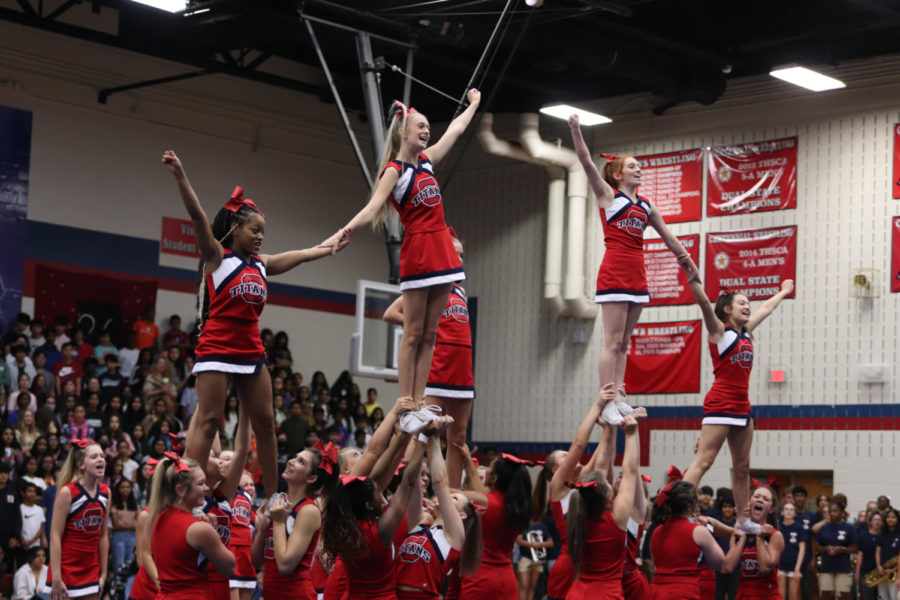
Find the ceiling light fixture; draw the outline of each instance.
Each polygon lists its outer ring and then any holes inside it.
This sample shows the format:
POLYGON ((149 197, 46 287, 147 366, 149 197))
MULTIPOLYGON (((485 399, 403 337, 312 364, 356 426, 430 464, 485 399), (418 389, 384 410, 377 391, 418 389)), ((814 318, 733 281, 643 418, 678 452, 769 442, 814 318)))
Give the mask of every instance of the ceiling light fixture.
POLYGON ((609 123, 613 120, 602 115, 568 105, 564 104, 558 104, 544 107, 540 109, 540 112, 546 115, 566 120, 573 114, 578 114, 581 125, 590 126, 609 123))
POLYGON ((801 66, 788 66, 771 69, 770 75, 798 86, 817 92, 847 87, 845 83, 839 80, 801 66))
POLYGON ((543 5, 543 0, 525 0, 525 4, 530 7, 533 8, 537 8, 543 5))
POLYGON ((187 7, 187 0, 132 0, 132 1, 149 6, 162 10, 173 13, 184 11, 187 7))

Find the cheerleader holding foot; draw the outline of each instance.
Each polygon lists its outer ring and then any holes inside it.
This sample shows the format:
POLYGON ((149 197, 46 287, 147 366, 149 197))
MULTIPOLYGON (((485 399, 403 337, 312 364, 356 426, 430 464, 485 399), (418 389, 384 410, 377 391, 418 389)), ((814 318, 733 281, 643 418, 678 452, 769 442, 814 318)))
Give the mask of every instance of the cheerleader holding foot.
POLYGON ((694 520, 699 511, 697 490, 695 485, 685 480, 678 480, 670 483, 658 493, 653 511, 653 520, 660 525, 654 530, 650 545, 656 571, 650 586, 650 600, 700 600, 700 567, 698 562, 702 556, 707 566, 714 571, 720 571, 724 564, 724 553, 707 527, 694 520))
POLYGON ((304 449, 288 461, 282 476, 288 487, 287 497, 277 500, 270 509, 270 516, 266 516, 264 506, 257 513, 258 534, 254 540, 252 553, 255 565, 263 567, 263 590, 266 597, 284 600, 316 600, 317 595, 311 580, 311 567, 319 536, 322 520, 322 514, 315 498, 330 486, 336 477, 337 451, 330 443, 323 452, 313 448, 304 449))
POLYGON ((623 588, 624 552, 626 545, 626 532, 634 507, 637 482, 640 478, 638 467, 638 434, 635 414, 624 417, 625 447, 622 465, 623 475, 618 494, 613 497, 612 490, 603 471, 594 471, 582 476, 581 481, 568 484, 577 490, 571 497, 567 522, 568 549, 576 574, 576 579, 566 596, 567 600, 624 600, 623 588))
MULTIPOLYGON (((466 442, 467 428, 475 395, 472 354, 472 341, 466 292, 461 286, 453 284, 437 330, 436 343, 425 390, 425 405, 438 405, 445 415, 451 416, 455 420, 446 433, 448 445, 446 465, 451 488, 461 488, 464 459, 459 447, 466 442)), ((383 314, 383 320, 398 325, 403 325, 403 308, 404 296, 399 296, 383 314)), ((449 228, 454 248, 462 262, 463 247, 454 230, 449 228)))
POLYGON ((776 496, 773 490, 767 487, 757 487, 753 492, 745 515, 762 530, 771 532, 749 536, 736 528, 729 551, 725 558, 725 572, 740 571, 737 600, 781 600, 778 582, 778 566, 784 546, 784 538, 781 532, 771 528, 776 501, 776 496))
MULTIPOLYGON (((599 361, 599 372, 601 384, 613 382, 618 390, 624 380, 628 345, 631 334, 640 316, 644 304, 650 302, 643 257, 643 234, 647 225, 653 226, 690 278, 698 270, 681 243, 668 229, 659 211, 636 193, 641 181, 640 163, 634 158, 603 155, 609 160, 600 171, 595 164, 581 134, 578 115, 571 115, 568 120, 577 155, 584 169, 599 206, 604 229, 606 250, 599 270, 595 302, 601 303, 604 337, 603 347, 599 361)), ((622 416, 631 413, 632 408, 624 402, 624 394, 620 393, 616 403, 607 406, 602 418, 615 426, 622 422, 622 416)))
POLYGON ((341 476, 328 498, 322 530, 325 551, 332 557, 339 557, 345 566, 348 583, 347 599, 396 600, 393 537, 404 518, 414 489, 417 485, 428 436, 438 435, 450 422, 448 417, 439 417, 428 424, 413 444, 413 452, 400 484, 387 507, 383 508, 380 490, 372 479, 349 475, 341 476))
POLYGON ((444 581, 451 570, 459 571, 463 575, 470 575, 476 572, 480 563, 482 548, 481 523, 474 506, 464 494, 458 493, 451 494, 447 469, 441 451, 440 442, 437 437, 430 437, 428 449, 430 460, 431 484, 435 494, 433 510, 434 524, 423 523, 411 530, 400 546, 396 563, 397 593, 399 600, 438 600, 444 581))
MULTIPOLYGON (((713 308, 697 275, 690 278, 690 287, 700 307, 709 336, 709 347, 713 362, 715 379, 704 400, 702 427, 697 449, 692 463, 684 475, 684 480, 698 486, 705 474, 712 465, 726 439, 732 456, 732 484, 735 506, 744 508, 749 500, 750 458, 754 427, 748 393, 749 379, 754 357, 751 332, 776 309, 783 299, 793 291, 793 281, 789 279, 782 281, 781 291, 764 302, 762 306, 752 313, 747 296, 731 291, 721 294, 713 308)), ((760 527, 741 515, 736 526, 750 536, 761 532, 760 527)))
POLYGON ((231 575, 235 565, 234 555, 223 544, 215 528, 205 519, 194 517, 193 511, 203 506, 209 490, 204 470, 192 459, 182 459, 170 451, 158 464, 153 478, 148 525, 150 544, 158 575, 160 591, 155 600, 193 600, 210 598, 210 593, 207 560, 223 578, 231 575))
POLYGON ((265 494, 277 492, 277 455, 271 381, 257 322, 267 297, 267 276, 284 273, 308 261, 318 259, 340 250, 349 242, 349 235, 343 235, 327 245, 269 255, 259 254, 265 231, 265 217, 253 201, 243 197, 243 190, 237 186, 231 198, 218 212, 211 227, 178 157, 171 151, 166 151, 162 158, 163 165, 173 174, 186 209, 192 221, 201 257, 201 282, 198 301, 200 334, 194 370, 198 402, 186 444, 186 455, 201 464, 206 464, 212 442, 223 416, 230 375, 234 381, 241 407, 247 410, 256 438, 265 494))
MULTIPOLYGON (((480 101, 480 91, 471 88, 466 95, 470 106, 449 124, 447 131, 433 146, 429 147, 430 124, 424 115, 398 102, 392 106, 392 117, 379 170, 380 177, 367 205, 342 228, 324 243, 336 246, 346 238, 346 234, 370 223, 380 224, 386 211, 393 208, 399 212, 405 232, 400 258, 400 286, 403 293, 403 334, 398 358, 399 395, 412 397, 418 404, 423 402, 441 315, 446 306, 452 283, 466 278, 462 264, 454 249, 449 230, 445 222, 440 190, 434 176, 434 167, 439 164, 471 121, 480 101)), ((422 418, 427 420, 430 416, 423 413, 422 418)))
POLYGON ((101 482, 105 474, 105 455, 101 446, 90 440, 72 440, 72 448, 57 479, 57 492, 54 504, 54 515, 61 515, 52 521, 50 539, 50 563, 47 576, 47 591, 51 600, 61 600, 66 597, 94 600, 100 597, 107 573, 109 547, 108 514, 109 488, 101 482))

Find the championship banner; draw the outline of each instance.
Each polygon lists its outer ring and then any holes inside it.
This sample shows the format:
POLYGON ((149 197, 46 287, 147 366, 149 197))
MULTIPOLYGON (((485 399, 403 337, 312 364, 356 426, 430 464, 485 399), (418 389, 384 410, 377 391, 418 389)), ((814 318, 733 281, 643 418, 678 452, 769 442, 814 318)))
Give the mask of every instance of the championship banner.
POLYGON ((716 216, 796 208, 797 194, 797 136, 778 140, 710 148, 708 156, 707 216, 716 216))
POLYGON ((641 176, 640 195, 646 198, 659 210, 664 221, 668 223, 699 221, 701 217, 702 175, 702 149, 635 157, 641 165, 641 176))
POLYGON ((197 258, 200 258, 200 253, 196 240, 192 221, 172 218, 168 217, 162 217, 162 231, 160 243, 160 252, 164 253, 197 258))
MULTIPOLYGON (((651 298, 650 306, 658 306, 692 304, 695 300, 688 285, 686 274, 677 262, 675 256, 661 239, 645 239, 643 243, 644 247, 644 263, 646 271, 648 287, 651 298)), ((699 264, 699 234, 676 236, 693 260, 695 264, 699 264)))
MULTIPOLYGON (((743 294, 750 300, 767 299, 781 290, 781 282, 786 279, 796 279, 796 248, 797 226, 723 233, 708 233, 706 241, 706 294, 713 303, 724 288, 743 294)), ((793 298, 797 287, 786 297, 793 298)))
POLYGON ((894 129, 893 160, 893 183, 892 187, 893 191, 892 197, 895 199, 900 199, 900 124, 895 124, 893 128, 894 129))
POLYGON ((26 241, 26 227, 29 186, 30 152, 32 121, 32 112, 0 106, 0 233, 0 309, 0 331, 11 329, 22 306, 26 241))
POLYGON ((892 250, 891 273, 891 292, 900 292, 900 217, 893 217, 892 222, 892 250))
POLYGON ((700 391, 701 320, 691 321, 641 324, 636 327, 630 339, 624 381, 627 394, 696 393, 700 391))

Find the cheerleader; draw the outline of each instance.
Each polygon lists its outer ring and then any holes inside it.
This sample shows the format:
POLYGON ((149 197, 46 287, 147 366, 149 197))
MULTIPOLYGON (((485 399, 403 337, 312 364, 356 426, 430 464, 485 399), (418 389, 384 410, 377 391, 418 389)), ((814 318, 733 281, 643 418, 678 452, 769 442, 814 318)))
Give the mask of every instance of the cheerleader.
POLYGON ((474 506, 464 494, 458 493, 451 494, 447 469, 441 452, 440 441, 435 437, 430 437, 428 450, 430 458, 431 482, 435 495, 435 501, 431 509, 434 522, 430 525, 423 523, 411 530, 400 546, 396 563, 397 596, 399 600, 438 600, 446 576, 452 569, 466 575, 475 573, 481 560, 482 544, 481 523, 474 506))
MULTIPOLYGON (((248 558, 246 554, 248 549, 246 545, 238 545, 239 551, 231 550, 233 518, 230 499, 236 494, 250 447, 250 427, 248 418, 239 419, 236 435, 235 434, 235 451, 222 451, 217 458, 212 451, 209 456, 206 469, 208 486, 211 490, 202 509, 203 514, 213 523, 223 545, 229 548, 235 556, 236 567, 239 563, 238 558, 240 554, 241 576, 246 578, 248 558)), ((211 600, 231 600, 231 578, 235 573, 230 573, 228 577, 223 577, 210 563, 209 568, 209 584, 211 600)))
POLYGON ((207 520, 195 517, 193 511, 202 507, 209 492, 204 471, 194 460, 181 458, 170 450, 157 465, 153 480, 147 527, 150 532, 150 545, 158 576, 159 590, 155 600, 211 600, 207 564, 208 560, 220 575, 228 577, 233 570, 235 563, 234 555, 223 544, 216 530, 207 520))
POLYGON ((103 448, 92 440, 72 440, 72 448, 59 474, 56 495, 53 508, 54 514, 67 517, 53 519, 51 524, 50 551, 51 563, 48 570, 46 591, 52 600, 61 600, 66 597, 94 600, 100 597, 107 573, 109 548, 108 513, 109 489, 102 481, 106 463, 103 448))
POLYGON ((267 495, 277 491, 277 453, 272 398, 272 387, 258 325, 258 320, 267 298, 267 276, 284 273, 305 262, 326 256, 342 248, 349 239, 340 239, 329 245, 271 255, 259 255, 265 231, 265 217, 252 200, 244 198, 242 188, 236 187, 231 199, 218 211, 211 227, 178 157, 171 151, 165 151, 161 161, 175 178, 185 207, 191 218, 201 256, 201 282, 198 301, 200 334, 195 365, 197 405, 187 442, 186 455, 201 464, 206 464, 213 439, 220 425, 231 374, 242 407, 247 411, 257 439, 257 449, 263 469, 263 486, 267 495))
POLYGON ((288 600, 316 600, 317 595, 311 580, 311 567, 322 523, 322 514, 315 499, 323 489, 329 487, 335 476, 337 455, 336 447, 330 443, 323 453, 312 447, 303 450, 288 461, 282 476, 288 487, 287 497, 276 500, 267 514, 263 506, 257 513, 257 526, 260 533, 254 538, 252 554, 255 566, 263 568, 263 592, 267 597, 288 600))
MULTIPOLYGON (((461 485, 464 459, 459 446, 466 442, 467 428, 475 395, 473 367, 471 329, 469 319, 468 304, 465 290, 460 286, 453 284, 440 320, 437 332, 436 343, 425 390, 425 405, 438 405, 445 414, 455 419, 447 433, 448 446, 446 464, 450 486, 458 489, 461 485)), ((401 294, 383 314, 383 320, 396 325, 403 325, 403 297, 401 294)), ((449 228, 454 249, 462 262, 463 246, 454 230, 449 228)))
POLYGON ((626 546, 626 531, 634 508, 635 494, 639 481, 637 420, 633 414, 624 418, 625 446, 622 466, 623 476, 618 493, 613 500, 612 492, 603 472, 595 471, 582 477, 581 481, 569 484, 577 490, 571 498, 567 523, 568 548, 577 576, 567 595, 567 600, 624 600, 623 590, 624 550, 626 546))
MULTIPOLYGON (((253 508, 255 496, 255 487, 252 474, 245 470, 241 475, 238 488, 233 497, 230 504, 231 514, 231 535, 228 547, 235 556, 236 563, 234 571, 228 582, 231 592, 231 600, 249 600, 257 584, 257 578, 256 569, 251 558, 251 549, 255 524, 255 514, 253 508)), ((234 468, 240 468, 239 464, 234 468)))
MULTIPOLYGON (((540 487, 543 480, 548 474, 551 478, 549 488, 550 506, 555 526, 560 535, 561 547, 559 556, 549 571, 547 583, 547 592, 548 600, 561 600, 566 597, 575 577, 575 571, 568 549, 567 521, 571 497, 575 490, 567 485, 577 480, 581 471, 580 459, 586 450, 594 425, 598 422, 604 406, 615 398, 612 383, 605 385, 583 420, 568 451, 558 450, 549 454, 545 463, 536 489, 540 487)), ((608 448, 608 436, 603 436, 598 446, 598 453, 608 448)))
POLYGON ((724 563, 724 554, 708 528, 693 520, 698 511, 697 489, 693 484, 683 480, 670 482, 656 497, 653 516, 654 522, 661 523, 653 532, 650 545, 655 568, 655 575, 650 586, 650 600, 700 600, 700 573, 699 560, 703 557, 707 566, 714 571, 719 571, 724 563))
POLYGON ((380 177, 366 206, 324 244, 338 247, 355 229, 370 223, 380 224, 387 210, 396 209, 406 230, 400 255, 400 286, 403 293, 403 335, 398 357, 399 396, 409 396, 419 403, 423 402, 441 315, 446 306, 452 283, 465 279, 463 267, 454 249, 449 230, 445 223, 440 189, 434 176, 434 166, 439 164, 471 121, 479 103, 481 93, 471 88, 466 95, 470 106, 451 122, 445 134, 432 147, 427 147, 430 137, 430 124, 424 115, 397 102, 391 108, 393 114, 379 168, 380 177))
MULTIPOLYGON (((740 567, 740 576, 737 600, 782 600, 778 584, 778 566, 781 554, 784 548, 784 537, 779 530, 748 536, 739 529, 735 529, 735 534, 729 551, 725 558, 725 571, 732 572, 740 567)), ((757 487, 753 492, 748 508, 750 520, 758 525, 761 530, 770 530, 768 521, 774 521, 776 498, 775 492, 770 487, 757 487)))
MULTIPOLYGON (((697 268, 680 242, 668 229, 659 211, 636 192, 641 180, 640 164, 635 158, 603 155, 608 159, 601 172, 596 166, 582 136, 578 115, 571 115, 568 120, 576 152, 597 200, 604 228, 606 249, 598 274, 595 302, 601 303, 604 335, 603 347, 599 361, 600 384, 613 383, 618 390, 624 380, 628 346, 631 334, 640 316, 644 304, 650 301, 643 258, 643 233, 648 224, 652 226, 689 276, 697 272, 697 268)), ((606 421, 614 425, 621 424, 623 415, 630 414, 632 409, 624 401, 624 393, 620 391, 616 403, 607 406, 603 416, 606 421)))
POLYGON ((347 475, 342 476, 327 500, 322 532, 325 552, 332 557, 339 557, 346 569, 348 599, 397 600, 393 558, 393 537, 404 518, 413 490, 417 485, 428 435, 440 434, 439 425, 446 427, 450 421, 445 417, 431 422, 413 443, 413 451, 400 485, 392 497, 386 509, 382 505, 379 488, 371 478, 347 475))
MULTIPOLYGON (((726 439, 732 455, 732 488, 736 507, 745 507, 749 499, 749 480, 750 458, 754 427, 748 393, 749 379, 754 357, 751 332, 776 309, 783 299, 793 291, 793 280, 787 279, 781 283, 781 291, 764 302, 762 306, 751 313, 748 297, 734 291, 727 291, 718 297, 714 309, 706 294, 697 275, 690 279, 690 287, 700 307, 709 336, 709 347, 714 367, 715 380, 704 401, 701 433, 693 462, 684 475, 684 480, 698 486, 703 476, 712 465, 726 439)), ((749 535, 761 533, 760 527, 739 514, 737 527, 749 535)))
POLYGON ((510 564, 510 558, 516 538, 520 532, 527 530, 532 513, 531 500, 531 479, 525 465, 533 464, 507 454, 503 454, 493 460, 486 474, 486 486, 492 490, 488 495, 473 491, 465 492, 469 499, 479 505, 488 507, 482 517, 483 549, 481 565, 475 574, 463 577, 460 597, 469 600, 518 600, 518 591, 516 579, 510 564))

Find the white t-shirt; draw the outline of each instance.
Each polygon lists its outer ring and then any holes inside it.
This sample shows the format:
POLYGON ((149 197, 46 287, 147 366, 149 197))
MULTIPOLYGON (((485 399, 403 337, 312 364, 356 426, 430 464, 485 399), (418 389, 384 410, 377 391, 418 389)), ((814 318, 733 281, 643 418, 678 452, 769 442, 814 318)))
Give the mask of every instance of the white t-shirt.
POLYGON ((133 481, 133 473, 141 466, 134 460, 130 458, 123 463, 123 470, 122 474, 124 478, 133 481))
MULTIPOLYGON (((23 540, 28 540, 36 536, 41 526, 45 521, 45 517, 43 509, 40 505, 27 506, 21 503, 20 507, 22 519, 21 536, 23 540)), ((30 548, 40 546, 41 541, 39 538, 32 543, 27 547, 30 548)))
POLYGON ((124 347, 119 349, 119 372, 126 380, 131 377, 135 368, 140 352, 138 348, 130 349, 124 347))

